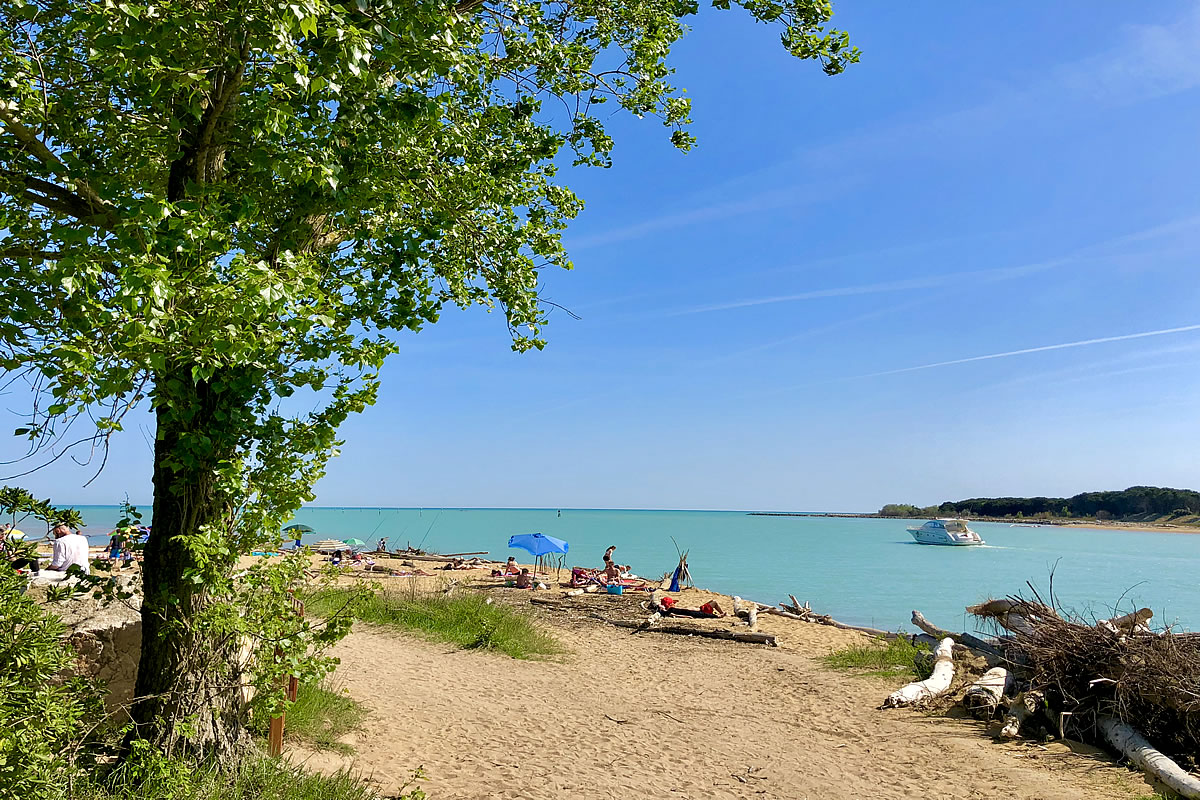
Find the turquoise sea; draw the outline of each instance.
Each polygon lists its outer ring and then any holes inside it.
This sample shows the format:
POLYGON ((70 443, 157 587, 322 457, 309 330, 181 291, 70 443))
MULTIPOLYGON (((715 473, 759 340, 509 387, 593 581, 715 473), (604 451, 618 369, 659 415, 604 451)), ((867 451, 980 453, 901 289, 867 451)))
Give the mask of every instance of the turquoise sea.
MULTIPOLYGON (((1051 527, 1011 527, 1005 524, 971 523, 988 543, 982 547, 935 547, 916 545, 905 531, 908 521, 807 516, 756 516, 740 512, 604 510, 469 509, 304 508, 296 519, 318 530, 303 540, 359 538, 371 544, 386 536, 391 547, 417 546, 440 552, 488 550, 493 557, 505 558, 510 534, 540 531, 571 543, 567 564, 599 566, 604 548, 615 543, 617 562, 631 565, 638 575, 658 577, 677 564, 676 546, 688 552, 692 575, 697 585, 767 603, 783 601, 789 593, 844 622, 905 630, 914 607, 943 627, 961 629, 969 623, 963 607, 988 597, 1028 591, 1026 580, 1044 592, 1053 569, 1055 595, 1063 606, 1100 617, 1111 616, 1111 608, 1151 607, 1157 622, 1178 623, 1188 630, 1200 630, 1200 535, 1051 527)), ((116 507, 81 507, 93 543, 105 538, 118 516, 116 507)))

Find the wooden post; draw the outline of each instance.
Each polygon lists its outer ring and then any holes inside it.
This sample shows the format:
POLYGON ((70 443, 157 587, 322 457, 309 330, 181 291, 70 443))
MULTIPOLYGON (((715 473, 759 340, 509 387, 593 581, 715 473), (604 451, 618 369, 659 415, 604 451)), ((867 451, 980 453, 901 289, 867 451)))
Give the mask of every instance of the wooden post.
MULTIPOLYGON (((279 757, 282 753, 285 725, 286 712, 281 712, 278 716, 272 717, 269 723, 268 738, 268 754, 272 757, 279 757)), ((294 675, 289 675, 285 692, 286 699, 290 702, 295 702, 298 694, 298 678, 294 675)), ((303 619, 305 615, 304 603, 296 598, 293 593, 289 590, 291 597, 291 605, 298 618, 303 619)), ((282 657, 281 651, 276 647, 275 655, 276 661, 282 657)))

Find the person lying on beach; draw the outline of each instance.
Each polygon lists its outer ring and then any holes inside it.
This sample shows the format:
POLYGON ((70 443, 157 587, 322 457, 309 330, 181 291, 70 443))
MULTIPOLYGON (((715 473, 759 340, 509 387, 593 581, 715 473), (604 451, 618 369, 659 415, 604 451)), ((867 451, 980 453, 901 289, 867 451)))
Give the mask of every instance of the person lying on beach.
POLYGON ((579 567, 573 567, 570 584, 574 588, 590 585, 603 585, 598 570, 579 567))
POLYGON ((517 578, 514 584, 516 588, 525 589, 529 589, 533 587, 533 577, 530 573, 528 568, 523 568, 517 578))
POLYGON ((701 605, 699 609, 687 609, 677 607, 677 600, 666 595, 658 601, 658 610, 665 616, 683 616, 697 618, 715 618, 727 616, 716 601, 709 601, 701 605))

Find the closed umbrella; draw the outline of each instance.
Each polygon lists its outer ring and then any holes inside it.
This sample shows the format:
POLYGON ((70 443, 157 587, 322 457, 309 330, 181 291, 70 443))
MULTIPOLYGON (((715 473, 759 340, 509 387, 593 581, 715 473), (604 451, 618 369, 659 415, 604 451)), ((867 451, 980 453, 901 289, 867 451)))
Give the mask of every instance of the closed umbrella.
POLYGON ((534 555, 539 565, 543 556, 553 553, 567 554, 569 546, 566 541, 540 533, 520 534, 511 536, 509 540, 509 547, 522 549, 534 555))

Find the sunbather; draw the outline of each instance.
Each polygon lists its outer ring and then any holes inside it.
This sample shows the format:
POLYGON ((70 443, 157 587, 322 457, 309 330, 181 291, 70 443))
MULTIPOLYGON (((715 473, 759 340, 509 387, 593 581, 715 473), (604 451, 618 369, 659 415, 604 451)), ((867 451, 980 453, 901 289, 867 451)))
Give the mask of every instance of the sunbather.
POLYGON ((709 601, 701 605, 700 609, 691 609, 679 608, 675 599, 669 596, 665 596, 658 601, 657 610, 665 616, 683 616, 697 618, 714 618, 727 616, 716 601, 709 601))
POLYGON ((530 573, 528 568, 523 568, 517 577, 514 585, 516 588, 525 589, 533 588, 533 577, 530 573))

